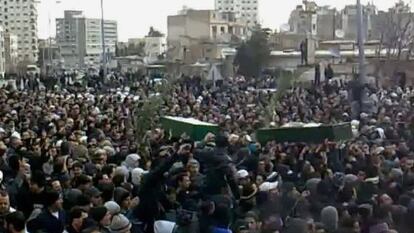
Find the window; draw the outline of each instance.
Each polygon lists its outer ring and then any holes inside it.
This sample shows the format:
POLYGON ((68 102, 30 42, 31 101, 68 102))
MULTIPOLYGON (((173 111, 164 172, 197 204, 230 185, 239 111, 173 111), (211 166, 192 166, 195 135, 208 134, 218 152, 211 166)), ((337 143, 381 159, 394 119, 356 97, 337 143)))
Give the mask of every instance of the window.
POLYGON ((233 34, 233 27, 229 26, 228 29, 228 33, 233 34))

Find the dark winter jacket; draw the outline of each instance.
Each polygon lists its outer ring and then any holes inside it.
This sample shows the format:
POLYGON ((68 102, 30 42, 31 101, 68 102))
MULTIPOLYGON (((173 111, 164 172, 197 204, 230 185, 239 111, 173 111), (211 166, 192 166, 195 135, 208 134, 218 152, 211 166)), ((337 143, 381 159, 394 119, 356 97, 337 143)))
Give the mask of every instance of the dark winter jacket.
POLYGON ((50 210, 44 209, 39 215, 38 217, 28 222, 27 226, 28 232, 34 233, 38 232, 49 233, 61 233, 63 232, 65 227, 66 219, 64 211, 60 211, 58 212, 59 216, 59 218, 57 218, 48 211, 50 210))

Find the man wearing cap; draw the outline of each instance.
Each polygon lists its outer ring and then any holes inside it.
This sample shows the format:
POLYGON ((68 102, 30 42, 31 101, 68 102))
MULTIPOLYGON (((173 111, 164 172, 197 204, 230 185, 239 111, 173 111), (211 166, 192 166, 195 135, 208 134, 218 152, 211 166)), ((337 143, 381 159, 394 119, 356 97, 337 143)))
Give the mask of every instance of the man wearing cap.
POLYGON ((250 211, 255 205, 255 194, 256 196, 258 190, 257 189, 256 185, 251 181, 249 173, 245 170, 240 170, 237 172, 237 176, 241 195, 240 200, 240 206, 244 213, 245 212, 250 211))
POLYGON ((93 186, 91 187, 85 191, 85 195, 90 198, 90 201, 94 207, 101 206, 102 206, 103 202, 102 196, 101 198, 102 192, 100 190, 93 186))
POLYGON ((117 214, 113 216, 112 217, 111 223, 109 228, 110 228, 111 233, 128 233, 132 232, 130 230, 132 226, 132 225, 128 219, 122 214, 117 214))
POLYGON ((109 227, 111 223, 111 220, 112 216, 108 210, 105 206, 101 206, 99 207, 95 207, 90 210, 88 220, 92 221, 92 226, 89 226, 86 230, 85 228, 85 232, 89 232, 92 229, 99 229, 99 233, 110 233, 109 227))

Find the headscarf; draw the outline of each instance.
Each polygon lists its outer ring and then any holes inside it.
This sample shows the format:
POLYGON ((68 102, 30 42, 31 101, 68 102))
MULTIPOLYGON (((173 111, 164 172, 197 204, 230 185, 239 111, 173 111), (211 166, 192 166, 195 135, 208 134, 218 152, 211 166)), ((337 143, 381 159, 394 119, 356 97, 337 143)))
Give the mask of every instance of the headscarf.
POLYGON ((122 165, 128 169, 130 171, 138 166, 138 161, 140 160, 140 156, 137 154, 129 154, 126 158, 124 162, 122 162, 122 165))

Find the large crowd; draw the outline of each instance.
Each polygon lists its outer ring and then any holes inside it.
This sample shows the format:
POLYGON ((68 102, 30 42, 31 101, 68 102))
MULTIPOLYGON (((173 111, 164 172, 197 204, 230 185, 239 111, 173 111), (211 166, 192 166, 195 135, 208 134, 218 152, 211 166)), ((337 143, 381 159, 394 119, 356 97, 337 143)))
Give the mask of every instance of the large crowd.
POLYGON ((142 135, 137 135, 134 114, 141 101, 157 90, 148 78, 131 79, 114 76, 112 80, 115 84, 104 87, 106 83, 88 83, 88 87, 78 86, 64 78, 51 84, 40 85, 40 81, 20 81, 16 88, 0 88, 0 232, 87 233, 273 233, 414 233, 414 110, 413 105, 414 89, 402 86, 384 88, 375 86, 366 87, 373 111, 361 113, 354 117, 349 85, 345 82, 325 82, 305 88, 297 87, 289 89, 276 101, 270 120, 268 110, 276 84, 274 78, 251 79, 240 77, 228 79, 218 85, 206 84, 198 77, 182 77, 169 84, 168 94, 163 93, 159 114, 194 118, 220 125, 220 134, 207 134, 203 141, 193 141, 187 137, 173 138, 160 127, 154 127, 142 135), (319 144, 270 142, 262 145, 255 140, 254 130, 267 126, 278 127, 290 122, 319 123, 332 124, 352 121, 354 136, 352 140, 341 142, 324 141, 319 144), (139 143, 144 142, 145 151, 139 143))

